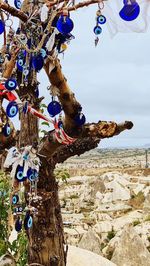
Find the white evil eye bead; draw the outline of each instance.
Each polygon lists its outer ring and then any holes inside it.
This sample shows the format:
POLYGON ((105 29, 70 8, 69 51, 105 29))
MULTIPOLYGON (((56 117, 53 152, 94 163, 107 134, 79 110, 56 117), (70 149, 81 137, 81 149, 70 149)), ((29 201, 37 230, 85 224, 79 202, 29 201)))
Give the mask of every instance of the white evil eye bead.
POLYGON ((17 204, 19 200, 19 196, 17 195, 13 195, 12 199, 12 203, 13 205, 17 204))
POLYGON ((93 30, 96 35, 97 35, 101 34, 102 30, 103 29, 99 26, 95 26, 93 30))
POLYGON ((18 111, 18 107, 16 103, 17 102, 11 102, 7 105, 6 112, 6 113, 8 117, 12 118, 17 115, 18 111))
POLYGON ((18 216, 18 220, 17 218, 15 225, 15 230, 18 232, 20 232, 22 228, 22 222, 18 216))
POLYGON ((33 224, 33 219, 31 215, 27 214, 24 221, 24 226, 25 230, 27 230, 31 228, 33 224))
POLYGON ((16 89, 17 85, 17 83, 15 79, 9 78, 11 79, 9 79, 5 82, 5 86, 7 90, 11 91, 16 89))
POLYGON ((97 17, 97 22, 100 24, 105 24, 106 22, 106 17, 102 15, 101 15, 97 17))
POLYGON ((3 127, 3 133, 5 137, 6 137, 10 136, 11 132, 11 129, 9 124, 8 123, 4 125, 6 126, 3 127))
POLYGON ((21 6, 22 4, 20 0, 14 0, 14 4, 17 9, 21 9, 21 6))
POLYGON ((23 212, 23 208, 21 206, 18 208, 18 212, 23 212))

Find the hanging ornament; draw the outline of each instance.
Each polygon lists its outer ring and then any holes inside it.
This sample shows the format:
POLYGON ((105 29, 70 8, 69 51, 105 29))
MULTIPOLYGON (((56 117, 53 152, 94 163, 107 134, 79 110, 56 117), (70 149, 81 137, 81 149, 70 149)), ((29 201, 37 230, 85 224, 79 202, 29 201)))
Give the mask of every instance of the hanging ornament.
POLYGON ((24 167, 19 165, 18 166, 16 170, 15 178, 16 178, 18 182, 22 182, 26 180, 27 177, 24 176, 24 167))
POLYGON ((76 115, 74 119, 75 123, 79 126, 81 126, 85 124, 86 120, 85 115, 82 113, 80 113, 76 115))
POLYGON ((17 66, 18 70, 22 72, 23 71, 23 67, 25 63, 25 60, 20 58, 20 59, 17 60, 17 66))
POLYGON ((9 79, 5 82, 5 86, 8 91, 11 91, 16 89, 17 85, 17 81, 15 79, 11 78, 9 79))
POLYGON ((0 22, 0 34, 2 34, 5 30, 5 25, 3 21, 1 19, 0 22))
POLYGON ((139 16, 140 12, 140 7, 136 1, 134 0, 124 0, 123 3, 124 1, 124 6, 119 13, 120 16, 123 20, 128 21, 132 21, 134 20, 139 16))
POLYGON ((47 108, 48 112, 49 113, 51 117, 53 117, 57 115, 61 112, 62 109, 60 103, 56 101, 52 100, 52 102, 50 102, 47 108))
POLYGON ((21 221, 20 217, 18 217, 15 223, 15 230, 18 232, 20 232, 22 228, 22 219, 21 221))
POLYGON ((2 130, 3 133, 5 137, 11 136, 10 135, 12 130, 11 129, 10 125, 7 123, 6 123, 2 130))
POLYGON ((19 196, 16 194, 17 195, 13 195, 12 200, 12 204, 15 205, 17 204, 19 200, 19 196))
POLYGON ((64 11, 63 13, 59 18, 57 22, 56 26, 58 30, 61 34, 65 35, 69 33, 73 30, 74 27, 74 23, 73 22, 70 18, 68 12, 65 13, 64 11))
POLYGON ((96 35, 100 35, 102 31, 102 28, 99 26, 95 26, 93 30, 95 34, 96 35))
POLYGON ((18 107, 16 103, 17 102, 11 102, 7 105, 6 112, 7 116, 11 118, 15 117, 17 115, 18 111, 18 107))
POLYGON ((27 172, 27 177, 31 182, 37 179, 38 175, 38 172, 34 169, 29 168, 27 172))
POLYGON ((17 9, 21 9, 21 6, 22 4, 20 0, 14 0, 14 4, 17 9))
POLYGON ((45 48, 41 48, 40 51, 40 55, 45 59, 47 56, 47 49, 45 48))
POLYGON ((97 22, 100 24, 105 24, 106 22, 106 17, 102 15, 99 15, 97 18, 97 22))
POLYGON ((27 213, 24 220, 24 226, 25 230, 29 230, 32 226, 33 224, 33 220, 32 216, 28 213, 27 213))
POLYGON ((41 54, 37 55, 36 55, 32 57, 32 65, 34 69, 38 72, 42 69, 44 64, 44 60, 41 54))

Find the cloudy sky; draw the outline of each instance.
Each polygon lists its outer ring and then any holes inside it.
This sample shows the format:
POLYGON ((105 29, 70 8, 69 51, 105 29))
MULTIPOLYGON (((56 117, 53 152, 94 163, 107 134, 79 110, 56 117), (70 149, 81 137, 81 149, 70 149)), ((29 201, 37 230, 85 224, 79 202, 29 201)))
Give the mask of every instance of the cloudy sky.
MULTIPOLYGON (((93 28, 95 24, 95 14, 97 7, 93 6, 75 12, 71 14, 75 25, 73 32, 75 39, 71 42, 63 58, 62 56, 60 57, 63 66, 63 70, 73 91, 74 91, 78 100, 82 103, 83 111, 86 115, 87 121, 109 120, 120 122, 126 120, 131 120, 134 124, 134 128, 130 131, 126 131, 119 136, 101 141, 101 147, 125 146, 144 145, 150 142, 150 55, 150 29, 145 33, 118 33, 112 39, 108 30, 107 25, 103 25, 103 32, 100 36, 100 40, 98 45, 95 49, 94 42, 95 37, 93 33, 93 28)), ((42 81, 43 74, 39 77, 42 81)))
MULTIPOLYGON (((77 98, 83 106, 83 111, 86 116, 88 122, 94 122, 101 120, 115 121, 120 122, 126 120, 131 120, 134 124, 134 128, 130 131, 126 131, 119 136, 101 141, 101 147, 127 146, 144 145, 150 142, 150 55, 150 32, 149 28, 145 33, 118 33, 112 38, 108 29, 107 24, 103 25, 103 29, 98 46, 95 49, 94 42, 95 37, 93 31, 95 24, 95 14, 97 9, 96 5, 73 12, 71 16, 74 22, 74 29, 72 33, 76 37, 71 42, 64 56, 60 56, 63 67, 63 71, 68 80, 69 85, 75 93, 77 98)), ((44 72, 40 72, 39 77, 41 82, 40 93, 46 95, 46 104, 50 100, 48 94, 45 93, 48 82, 44 76, 44 72)), ((110 11, 107 18, 108 26, 109 26, 112 18, 110 11)), ((140 22, 140 25, 144 26, 144 22, 140 22)), ((130 28, 128 23, 127 28, 130 28)))

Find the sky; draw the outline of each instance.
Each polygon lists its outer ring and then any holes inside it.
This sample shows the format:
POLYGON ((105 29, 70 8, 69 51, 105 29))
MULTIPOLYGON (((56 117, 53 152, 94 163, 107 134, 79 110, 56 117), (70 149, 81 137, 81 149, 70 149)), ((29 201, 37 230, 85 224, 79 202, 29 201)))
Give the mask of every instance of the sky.
MULTIPOLYGON (((95 15, 97 10, 97 6, 91 6, 71 13, 71 17, 74 22, 74 29, 72 33, 75 37, 71 42, 64 55, 59 56, 61 61, 64 73, 72 90, 75 92, 76 97, 83 107, 83 113, 85 114, 87 122, 96 122, 100 120, 104 120, 120 122, 130 120, 135 124, 132 130, 124 132, 120 135, 110 139, 102 140, 100 147, 112 147, 143 146, 150 143, 150 81, 150 58, 149 54, 150 40, 150 28, 144 33, 118 33, 112 38, 108 29, 108 26, 111 21, 111 15, 109 18, 106 16, 108 23, 102 26, 103 30, 99 38, 99 43, 97 47, 94 46, 95 37, 93 30, 95 23, 95 15)), ((40 94, 45 96, 45 102, 50 103, 50 97, 45 89, 49 84, 42 70, 39 75, 40 87, 40 94)))

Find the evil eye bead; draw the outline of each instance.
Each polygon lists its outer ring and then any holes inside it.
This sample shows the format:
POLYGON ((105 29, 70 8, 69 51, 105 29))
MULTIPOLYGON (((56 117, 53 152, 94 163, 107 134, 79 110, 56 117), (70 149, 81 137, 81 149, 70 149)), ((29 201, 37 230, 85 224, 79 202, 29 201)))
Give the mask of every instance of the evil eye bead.
POLYGON ((67 16, 65 16, 61 15, 57 22, 56 26, 59 32, 63 34, 64 35, 68 34, 69 33, 73 30, 74 26, 73 21, 67 16))
POLYGON ((18 165, 17 169, 16 170, 15 178, 16 178, 18 182, 22 182, 26 180, 26 177, 23 176, 23 170, 24 172, 23 166, 18 165))
POLYGON ((79 113, 81 114, 76 115, 74 120, 77 125, 80 126, 84 125, 86 121, 86 119, 83 113, 79 113))
POLYGON ((97 35, 101 34, 102 30, 103 29, 99 26, 95 26, 93 30, 96 35, 97 35))
POLYGON ((6 112, 7 116, 11 118, 15 117, 17 115, 18 111, 18 107, 16 103, 17 102, 11 102, 7 105, 6 112))
POLYGON ((33 169, 29 168, 27 172, 27 177, 31 182, 35 180, 34 172, 33 169))
POLYGON ((97 22, 100 24, 105 24, 106 22, 106 17, 102 15, 101 15, 97 17, 97 22))
POLYGON ((5 30, 5 25, 3 21, 1 19, 0 22, 0 34, 2 34, 5 30))
POLYGON ((134 0, 135 1, 131 1, 131 3, 128 3, 128 1, 124 1, 124 6, 119 13, 119 15, 121 18, 122 19, 126 21, 132 21, 134 20, 139 16, 140 12, 140 7, 136 1, 134 0))
POLYGON ((56 101, 52 101, 51 104, 50 102, 47 108, 48 112, 49 113, 51 117, 53 117, 60 113, 62 109, 60 104, 58 104, 60 103, 56 101))
POLYGON ((47 53, 46 49, 42 48, 40 51, 41 56, 45 59, 47 57, 47 53))
POLYGON ((17 85, 17 83, 15 79, 9 78, 11 79, 9 79, 5 82, 5 86, 7 90, 11 91, 16 89, 17 85))
POLYGON ((34 69, 38 72, 42 69, 44 64, 44 60, 41 54, 39 55, 33 56, 32 61, 32 65, 34 69))
POLYGON ((17 68, 21 73, 23 71, 23 67, 25 63, 24 59, 21 58, 17 60, 17 68))
POLYGON ((33 219, 31 215, 27 214, 24 221, 24 226, 25 230, 27 230, 31 228, 33 224, 33 219))
POLYGON ((6 126, 3 127, 3 133, 5 137, 11 136, 10 135, 12 130, 11 129, 10 125, 8 123, 4 125, 6 126))
POLYGON ((19 196, 17 195, 13 195, 12 199, 12 203, 13 205, 17 204, 19 200, 19 196))
POLYGON ((21 6, 22 4, 20 0, 14 0, 14 4, 17 9, 21 9, 21 6))
POLYGON ((23 212, 23 209, 21 205, 19 208, 18 206, 18 212, 21 213, 23 212))
POLYGON ((15 230, 18 232, 20 232, 22 228, 22 222, 18 216, 18 220, 17 218, 15 225, 15 230))

